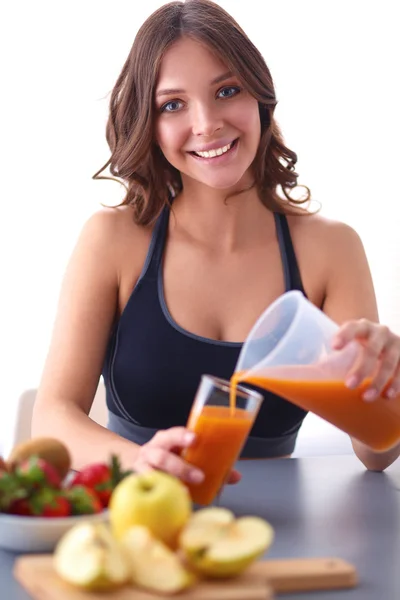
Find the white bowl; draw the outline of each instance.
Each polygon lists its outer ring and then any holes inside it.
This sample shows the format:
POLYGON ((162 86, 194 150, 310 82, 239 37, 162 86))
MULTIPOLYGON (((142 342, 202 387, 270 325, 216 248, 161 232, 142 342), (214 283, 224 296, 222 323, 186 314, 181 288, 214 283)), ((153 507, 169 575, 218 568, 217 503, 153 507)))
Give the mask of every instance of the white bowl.
POLYGON ((44 553, 53 551, 57 543, 64 533, 74 525, 83 521, 96 522, 108 522, 108 509, 99 513, 88 515, 81 515, 66 517, 55 517, 51 518, 30 516, 19 516, 0 513, 0 548, 11 551, 18 552, 33 552, 44 553))

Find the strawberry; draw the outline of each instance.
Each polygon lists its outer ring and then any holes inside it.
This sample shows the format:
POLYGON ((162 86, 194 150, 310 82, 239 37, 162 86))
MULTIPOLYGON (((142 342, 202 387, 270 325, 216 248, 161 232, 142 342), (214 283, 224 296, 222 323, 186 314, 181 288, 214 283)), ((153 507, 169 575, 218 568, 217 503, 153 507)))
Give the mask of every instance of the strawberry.
POLYGON ((36 455, 33 455, 16 466, 15 473, 22 483, 25 486, 29 488, 48 487, 57 489, 61 489, 61 479, 56 469, 46 461, 36 455))
POLYGON ((14 473, 4 471, 0 471, 0 512, 8 512, 9 508, 14 502, 27 497, 28 495, 28 490, 23 485, 18 476, 14 473))
POLYGON ((68 500, 64 492, 53 488, 41 488, 34 492, 34 493, 28 500, 30 510, 32 515, 44 517, 66 517, 71 515, 71 504, 68 500))
POLYGON ((12 502, 9 507, 7 511, 8 514, 23 516, 31 516, 33 513, 28 499, 17 499, 12 502))
POLYGON ((98 513, 103 510, 103 506, 95 491, 82 485, 76 485, 65 490, 65 495, 71 506, 72 514, 77 515, 98 513))
POLYGON ((127 475, 131 473, 131 471, 124 472, 121 470, 120 463, 117 456, 112 455, 110 465, 103 463, 97 463, 86 466, 79 472, 75 476, 70 483, 70 487, 82 485, 95 491, 101 502, 103 507, 108 507, 109 501, 112 493, 117 484, 127 475))

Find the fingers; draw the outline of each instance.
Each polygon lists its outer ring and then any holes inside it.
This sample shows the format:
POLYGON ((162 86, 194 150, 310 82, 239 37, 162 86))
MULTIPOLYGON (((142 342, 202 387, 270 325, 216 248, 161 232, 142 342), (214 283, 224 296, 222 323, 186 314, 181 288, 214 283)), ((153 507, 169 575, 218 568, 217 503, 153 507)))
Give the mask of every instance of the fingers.
POLYGON ((361 351, 355 364, 347 376, 346 385, 351 389, 358 387, 365 379, 372 378, 362 397, 369 402, 382 395, 393 399, 400 391, 400 338, 392 333, 388 327, 371 322, 365 319, 357 321, 349 321, 342 326, 332 342, 333 348, 338 350, 354 339, 358 339, 361 344, 361 351))
POLYGON ((190 446, 193 442, 195 438, 195 434, 182 427, 175 427, 169 429, 157 432, 152 439, 141 447, 138 459, 135 465, 135 470, 142 472, 157 469, 168 473, 180 479, 189 483, 201 483, 204 479, 204 475, 202 471, 191 465, 176 453, 190 446))
POLYGON ((189 447, 193 442, 195 438, 195 434, 184 427, 173 427, 166 430, 158 431, 150 441, 148 444, 152 446, 160 446, 165 449, 170 451, 182 449, 189 447))
POLYGON ((242 478, 241 473, 236 470, 232 470, 228 477, 227 481, 225 482, 228 484, 234 484, 238 483, 241 479, 242 478))
POLYGON ((356 321, 348 321, 342 325, 337 333, 334 337, 332 341, 332 347, 337 350, 343 348, 346 344, 355 339, 363 338, 365 339, 369 337, 369 334, 374 324, 366 319, 361 319, 356 321))
MULTIPOLYGON (((399 366, 399 351, 396 345, 393 345, 385 350, 385 355, 378 370, 372 380, 367 390, 364 394, 364 399, 369 400, 373 400, 382 394, 389 381, 394 377, 399 366)), ((391 381, 390 388, 384 392, 387 397, 394 396, 392 391, 388 396, 389 389, 393 389, 394 381, 391 381)))
POLYGON ((382 328, 378 325, 374 330, 370 331, 367 343, 362 345, 360 353, 354 366, 349 373, 346 379, 346 386, 352 389, 359 385, 368 377, 375 375, 379 359, 386 345, 387 341, 382 328))
POLYGON ((391 381, 384 394, 387 398, 392 399, 399 395, 400 393, 400 364, 398 364, 397 368, 391 381))
POLYGON ((204 474, 199 470, 193 467, 182 459, 182 458, 160 447, 149 447, 146 456, 146 462, 154 469, 161 470, 189 483, 201 483, 204 478, 204 474))

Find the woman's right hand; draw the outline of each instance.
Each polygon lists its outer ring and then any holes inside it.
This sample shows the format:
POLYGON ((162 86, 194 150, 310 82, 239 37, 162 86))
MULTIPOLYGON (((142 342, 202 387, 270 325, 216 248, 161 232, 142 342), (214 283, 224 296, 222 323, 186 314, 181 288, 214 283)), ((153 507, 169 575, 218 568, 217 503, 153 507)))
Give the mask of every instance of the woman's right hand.
POLYGON ((151 470, 158 470, 163 471, 189 483, 201 483, 204 479, 204 475, 202 471, 194 467, 188 463, 179 455, 182 450, 189 447, 195 441, 195 434, 184 427, 174 427, 157 432, 150 441, 139 447, 139 451, 133 467, 136 472, 143 472, 151 470))

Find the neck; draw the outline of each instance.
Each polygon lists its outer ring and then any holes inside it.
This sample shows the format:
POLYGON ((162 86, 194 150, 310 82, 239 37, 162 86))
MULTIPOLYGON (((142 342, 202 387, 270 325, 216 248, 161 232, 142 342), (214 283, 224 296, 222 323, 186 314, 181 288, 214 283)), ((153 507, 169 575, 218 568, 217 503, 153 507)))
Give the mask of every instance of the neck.
POLYGON ((204 186, 185 186, 173 203, 172 222, 174 233, 213 251, 230 252, 266 241, 266 226, 271 223, 271 214, 261 202, 254 187, 239 194, 226 198, 233 190, 218 190, 204 186))

